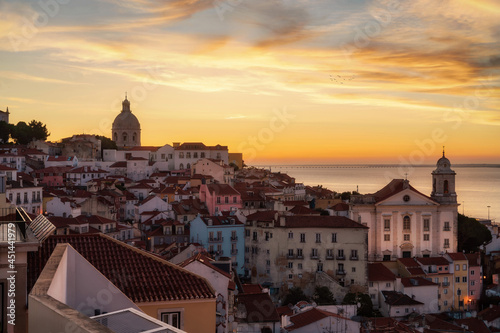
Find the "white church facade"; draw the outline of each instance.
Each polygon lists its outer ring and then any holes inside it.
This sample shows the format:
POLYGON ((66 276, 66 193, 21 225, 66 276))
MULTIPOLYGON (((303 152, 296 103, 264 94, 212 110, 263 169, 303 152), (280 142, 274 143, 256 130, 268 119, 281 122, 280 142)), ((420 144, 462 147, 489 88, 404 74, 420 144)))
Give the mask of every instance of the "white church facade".
POLYGON ((359 195, 351 197, 350 218, 369 227, 368 240, 368 257, 369 261, 391 260, 404 257, 419 257, 438 256, 446 252, 457 252, 457 229, 458 207, 455 189, 455 172, 451 170, 449 160, 445 157, 443 151, 443 156, 438 160, 436 169, 432 172, 433 190, 430 196, 425 195, 410 185, 407 179, 394 179, 382 189, 373 194, 359 195))

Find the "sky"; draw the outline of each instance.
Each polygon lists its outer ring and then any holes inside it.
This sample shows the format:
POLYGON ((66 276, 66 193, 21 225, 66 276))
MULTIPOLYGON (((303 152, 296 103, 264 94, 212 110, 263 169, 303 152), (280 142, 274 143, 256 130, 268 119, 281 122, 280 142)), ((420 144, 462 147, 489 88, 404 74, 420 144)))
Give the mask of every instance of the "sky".
POLYGON ((421 164, 436 163, 444 147, 452 163, 500 163, 500 2, 493 0, 455 1, 269 0, 98 0, 0 0, 0 110, 10 109, 10 123, 35 119, 47 124, 52 142, 80 133, 111 136, 111 125, 127 92, 132 111, 141 122, 142 144, 158 146, 175 142, 203 142, 208 145, 227 145, 230 152, 241 152, 247 164, 278 163, 399 163, 421 164))

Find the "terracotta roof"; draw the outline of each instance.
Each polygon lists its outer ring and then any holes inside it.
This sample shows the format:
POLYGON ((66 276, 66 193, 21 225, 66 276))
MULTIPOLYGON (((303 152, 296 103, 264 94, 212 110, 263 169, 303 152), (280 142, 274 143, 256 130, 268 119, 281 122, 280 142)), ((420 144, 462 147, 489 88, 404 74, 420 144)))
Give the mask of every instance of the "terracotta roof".
POLYGON ((414 258, 398 258, 397 261, 398 261, 402 264, 407 268, 413 267, 414 268, 420 268, 420 266, 414 258))
POLYGON ((335 211, 348 211, 349 209, 349 205, 345 203, 338 203, 336 204, 331 208, 335 211))
POLYGON ((178 150, 226 150, 229 148, 226 146, 217 145, 215 146, 207 146, 200 142, 186 142, 173 149, 178 150))
POLYGON ((109 168, 126 168, 127 166, 127 162, 125 161, 120 161, 116 162, 109 166, 109 168))
POLYGON ((50 173, 65 173, 73 168, 70 166, 52 166, 46 168, 35 170, 33 172, 34 174, 38 174, 45 173, 43 174, 50 173))
POLYGON ((464 253, 460 252, 456 252, 458 253, 447 253, 447 254, 453 261, 466 260, 467 260, 467 258, 464 253))
POLYGON ((369 228, 348 218, 341 216, 285 216, 285 227, 288 228, 352 228, 356 228, 367 229, 369 228))
POLYGON ((212 225, 214 226, 227 225, 231 225, 231 223, 230 219, 234 219, 234 224, 232 225, 243 225, 243 223, 235 216, 231 216, 227 217, 223 216, 203 216, 205 217, 201 217, 204 223, 208 225, 208 219, 212 220, 212 225))
POLYGON ((69 173, 109 173, 106 171, 98 168, 87 166, 84 166, 80 167, 74 168, 66 172, 69 173))
POLYGON ((76 218, 80 223, 99 224, 112 224, 110 223, 116 224, 116 221, 102 217, 103 216, 93 215, 89 216, 81 215, 79 216, 76 217, 76 218))
POLYGON ((240 308, 244 308, 246 315, 244 319, 246 323, 267 322, 279 322, 280 318, 276 310, 275 306, 270 297, 268 293, 262 293, 258 294, 237 294, 235 302, 239 310, 240 308))
POLYGON ((405 294, 399 292, 393 291, 381 291, 385 299, 386 303, 392 306, 407 305, 421 305, 424 304, 413 299, 409 296, 405 294))
POLYGON ((261 285, 259 284, 242 284, 241 287, 242 287, 242 291, 241 292, 245 294, 258 294, 263 293, 263 289, 261 285))
POLYGON ((214 292, 209 283, 205 279, 177 266, 144 251, 140 250, 102 234, 86 235, 56 236, 49 237, 29 261, 29 291, 31 289, 46 263, 57 243, 68 243, 135 303, 173 301, 177 300, 210 299, 215 298, 214 292))
POLYGON ((500 318, 500 306, 498 305, 493 305, 478 313, 478 317, 486 321, 491 322, 499 318, 500 318))
POLYGON ((481 264, 481 260, 479 252, 477 252, 475 253, 465 254, 466 258, 467 258, 469 263, 469 267, 476 266, 480 266, 481 264))
POLYGON ((288 316, 293 315, 293 309, 287 305, 285 305, 276 308, 277 313, 281 316, 287 315, 288 316))
POLYGON ((240 195, 240 193, 235 189, 231 186, 227 184, 206 184, 207 190, 216 195, 240 195))
POLYGON ((0 164, 0 170, 3 171, 17 171, 17 169, 6 166, 2 164, 0 164))
POLYGON ((396 280, 396 278, 395 274, 390 271, 384 264, 380 263, 369 263, 368 266, 368 281, 392 281, 396 280))
POLYGON ((318 211, 299 205, 295 206, 291 209, 287 211, 290 212, 296 215, 318 215, 322 214, 318 211))
POLYGON ((425 275, 425 273, 422 268, 418 267, 419 268, 415 267, 411 267, 409 268, 407 267, 408 272, 412 275, 425 275))
POLYGON ((68 162, 73 161, 75 157, 74 156, 70 157, 64 156, 48 156, 47 161, 59 161, 64 162, 64 161, 68 162))
POLYGON ((489 333, 491 332, 483 321, 477 318, 466 318, 464 319, 459 319, 455 320, 457 324, 458 324, 463 327, 465 324, 467 330, 476 333, 489 333))
POLYGON ((295 200, 291 201, 284 201, 283 204, 285 206, 295 206, 299 205, 301 206, 305 206, 309 207, 309 203, 306 201, 300 201, 295 200))
POLYGON ((155 152, 162 147, 150 146, 137 146, 135 147, 129 148, 128 151, 148 151, 155 152))
POLYGON ((422 277, 405 277, 401 278, 401 283, 402 283, 404 287, 409 287, 428 286, 437 286, 437 284, 422 277))
POLYGON ((364 322, 361 328, 361 333, 398 333, 413 332, 417 333, 418 331, 409 327, 393 318, 389 317, 375 317, 373 318, 366 318, 366 322, 364 322))
POLYGON ((300 328, 314 323, 322 319, 329 317, 341 318, 345 320, 350 320, 348 319, 333 313, 315 308, 304 311, 294 315, 290 316, 289 320, 293 323, 284 328, 288 331, 292 331, 300 328))
POLYGON ((426 266, 433 265, 440 266, 444 266, 449 265, 449 263, 447 259, 443 257, 423 257, 421 258, 416 258, 416 261, 426 266))

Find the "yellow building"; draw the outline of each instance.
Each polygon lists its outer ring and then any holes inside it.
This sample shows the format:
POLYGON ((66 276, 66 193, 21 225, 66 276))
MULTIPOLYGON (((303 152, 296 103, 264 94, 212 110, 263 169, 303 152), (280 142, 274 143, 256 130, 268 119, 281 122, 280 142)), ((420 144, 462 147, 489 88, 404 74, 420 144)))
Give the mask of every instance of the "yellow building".
POLYGON ((454 310, 464 310, 467 303, 468 291, 468 274, 469 270, 468 265, 468 260, 464 253, 459 252, 457 253, 446 253, 445 257, 450 263, 450 271, 453 275, 453 291, 454 299, 453 306, 454 310))

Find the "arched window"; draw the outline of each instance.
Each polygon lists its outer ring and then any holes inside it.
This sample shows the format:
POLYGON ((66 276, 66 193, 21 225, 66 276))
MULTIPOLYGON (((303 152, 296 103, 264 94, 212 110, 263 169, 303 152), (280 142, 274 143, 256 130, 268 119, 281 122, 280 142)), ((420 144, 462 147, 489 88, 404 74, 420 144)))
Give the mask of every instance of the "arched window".
POLYGON ((411 224, 410 217, 408 216, 404 216, 403 221, 403 230, 410 230, 411 228, 411 224))
POLYGON ((123 141, 126 142, 127 142, 127 133, 123 133, 123 141))
POLYGON ((116 142, 118 140, 118 136, 116 132, 114 134, 114 141, 116 142))
POLYGON ((179 166, 179 169, 182 169, 180 170, 184 169, 184 166, 182 162, 179 166))
POLYGON ((449 193, 449 187, 448 180, 444 180, 443 193, 445 194, 449 193))
POLYGON ((136 133, 134 132, 133 135, 132 140, 135 144, 136 140, 136 133))

